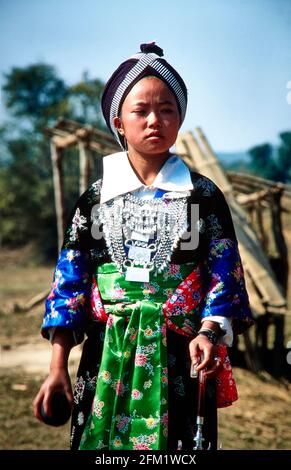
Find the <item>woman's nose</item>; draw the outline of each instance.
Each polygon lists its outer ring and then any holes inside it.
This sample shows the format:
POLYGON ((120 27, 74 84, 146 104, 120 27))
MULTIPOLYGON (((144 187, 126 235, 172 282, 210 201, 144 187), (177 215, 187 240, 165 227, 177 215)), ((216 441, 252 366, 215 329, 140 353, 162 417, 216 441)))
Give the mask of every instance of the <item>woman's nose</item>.
POLYGON ((149 127, 153 127, 160 126, 160 119, 158 113, 154 112, 151 112, 148 116, 148 123, 149 127))

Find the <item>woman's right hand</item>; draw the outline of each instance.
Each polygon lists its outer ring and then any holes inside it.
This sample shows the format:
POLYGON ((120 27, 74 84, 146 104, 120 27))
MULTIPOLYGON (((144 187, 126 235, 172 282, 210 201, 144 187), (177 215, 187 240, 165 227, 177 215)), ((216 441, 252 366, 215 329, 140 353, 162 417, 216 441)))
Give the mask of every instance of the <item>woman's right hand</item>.
POLYGON ((51 400, 53 396, 56 392, 61 392, 65 394, 72 408, 73 405, 73 395, 70 377, 68 371, 67 367, 54 367, 56 368, 51 368, 49 376, 46 379, 41 386, 41 387, 33 402, 34 416, 43 423, 44 420, 41 414, 41 407, 43 404, 44 413, 49 416, 51 416, 51 400))

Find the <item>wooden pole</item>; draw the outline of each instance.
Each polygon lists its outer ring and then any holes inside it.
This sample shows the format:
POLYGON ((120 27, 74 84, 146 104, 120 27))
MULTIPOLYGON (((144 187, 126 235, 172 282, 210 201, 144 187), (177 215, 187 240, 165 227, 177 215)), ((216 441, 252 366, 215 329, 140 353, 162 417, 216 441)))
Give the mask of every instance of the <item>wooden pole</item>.
POLYGON ((80 140, 78 141, 79 151, 80 173, 79 185, 79 189, 80 195, 84 193, 88 187, 89 186, 90 170, 90 151, 88 147, 88 142, 85 140, 80 140))
POLYGON ((262 368, 261 362, 257 354, 256 348, 254 347, 252 342, 248 331, 244 331, 246 332, 243 332, 243 336, 245 344, 246 349, 245 352, 245 356, 246 362, 250 370, 251 370, 255 373, 258 373, 262 368))
POLYGON ((288 250, 284 236, 283 232, 282 219, 281 200, 283 189, 278 185, 277 190, 273 190, 271 193, 272 198, 271 201, 272 227, 275 242, 277 250, 279 254, 279 260, 278 265, 276 271, 277 277, 282 286, 284 294, 287 295, 288 285, 289 264, 288 263, 288 250))
POLYGON ((51 140, 51 155, 53 174, 54 193, 55 197, 55 203, 57 223, 58 245, 59 252, 63 243, 64 235, 65 220, 64 197, 63 177, 62 166, 62 152, 60 148, 56 144, 53 137, 51 140))
POLYGON ((201 128, 197 127, 196 131, 201 142, 205 150, 204 155, 206 152, 206 158, 213 173, 215 175, 216 183, 226 196, 232 192, 232 188, 228 178, 225 173, 221 168, 221 166, 209 142, 201 128))
POLYGON ((261 204, 260 200, 259 200, 255 202, 256 213, 257 217, 258 231, 259 239, 266 254, 268 253, 268 242, 263 222, 263 208, 261 204))
POLYGON ((183 152, 182 140, 184 145, 184 150, 187 154, 192 160, 192 168, 194 168, 202 174, 206 176, 209 169, 212 165, 212 162, 208 160, 197 140, 191 132, 187 132, 181 135, 176 145, 179 154, 183 152))
POLYGON ((175 144, 177 154, 182 158, 185 163, 190 169, 190 170, 194 171, 196 170, 193 156, 190 154, 189 150, 186 145, 184 137, 180 134, 179 133, 175 144))
POLYGON ((90 152, 89 148, 90 144, 90 137, 91 133, 90 129, 85 128, 81 128, 76 130, 75 134, 78 138, 79 156, 80 171, 79 186, 79 191, 80 195, 84 193, 88 187, 89 183, 90 175, 90 152))

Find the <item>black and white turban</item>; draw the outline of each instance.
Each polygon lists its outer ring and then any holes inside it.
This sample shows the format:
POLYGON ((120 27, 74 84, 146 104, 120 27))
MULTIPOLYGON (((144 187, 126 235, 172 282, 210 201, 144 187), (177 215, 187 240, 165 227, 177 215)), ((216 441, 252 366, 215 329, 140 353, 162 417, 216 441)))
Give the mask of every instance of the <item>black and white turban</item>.
POLYGON ((181 118, 181 124, 185 117, 187 102, 187 90, 184 81, 178 73, 163 57, 163 50, 154 43, 142 44, 140 47, 141 52, 134 55, 120 65, 107 82, 103 93, 101 105, 104 118, 108 127, 120 145, 125 149, 125 143, 123 138, 118 132, 114 125, 113 121, 114 117, 119 116, 122 104, 127 95, 136 83, 143 78, 147 76, 155 76, 163 81, 169 87, 176 99, 181 118))

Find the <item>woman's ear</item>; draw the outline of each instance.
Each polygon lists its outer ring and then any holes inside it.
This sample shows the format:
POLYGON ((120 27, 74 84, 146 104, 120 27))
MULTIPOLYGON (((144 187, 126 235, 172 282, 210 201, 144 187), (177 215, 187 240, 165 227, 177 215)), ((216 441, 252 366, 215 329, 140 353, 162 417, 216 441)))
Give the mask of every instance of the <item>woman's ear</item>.
POLYGON ((124 136, 124 131, 121 119, 118 117, 114 117, 113 120, 114 125, 117 130, 121 136, 124 136))

